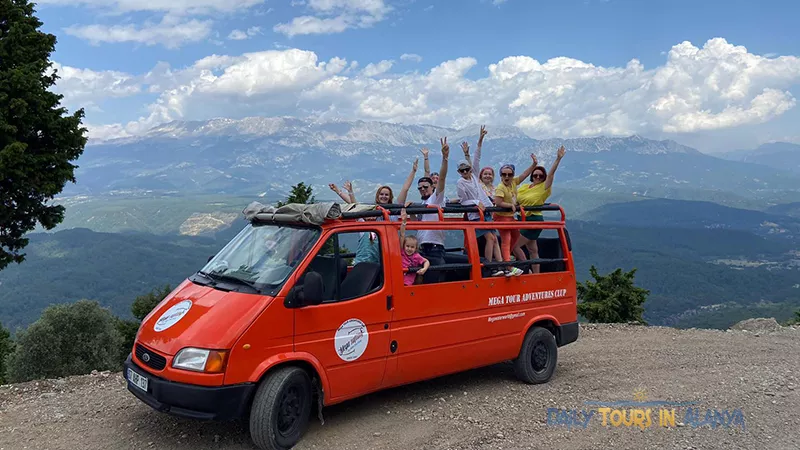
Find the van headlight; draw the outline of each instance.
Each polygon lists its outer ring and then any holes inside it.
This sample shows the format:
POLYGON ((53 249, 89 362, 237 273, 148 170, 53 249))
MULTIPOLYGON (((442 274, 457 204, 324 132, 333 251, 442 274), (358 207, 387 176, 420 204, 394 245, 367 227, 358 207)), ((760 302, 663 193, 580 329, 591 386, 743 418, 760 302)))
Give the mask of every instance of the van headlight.
POLYGON ((184 348, 177 353, 172 363, 172 367, 182 369, 200 372, 211 373, 222 373, 225 367, 227 352, 225 351, 195 348, 184 348))

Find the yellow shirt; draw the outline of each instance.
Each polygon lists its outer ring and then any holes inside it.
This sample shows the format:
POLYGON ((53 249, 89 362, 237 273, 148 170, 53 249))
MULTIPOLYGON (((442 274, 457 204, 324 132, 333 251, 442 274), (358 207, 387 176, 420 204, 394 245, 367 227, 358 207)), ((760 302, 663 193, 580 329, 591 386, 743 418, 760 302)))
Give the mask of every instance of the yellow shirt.
MULTIPOLYGON (((545 183, 540 183, 535 185, 531 184, 522 185, 518 189, 517 199, 519 204, 523 207, 539 206, 543 205, 552 192, 552 187, 545 189, 545 183)), ((532 212, 527 212, 527 215, 542 215, 542 211, 534 211, 532 212)))
MULTIPOLYGON (((512 186, 509 187, 502 183, 502 182, 496 187, 495 194, 496 197, 501 197, 503 202, 514 203, 512 199, 516 196, 517 190, 517 186, 516 182, 512 180, 512 186)), ((513 217, 515 213, 509 212, 497 212, 493 215, 513 217)))

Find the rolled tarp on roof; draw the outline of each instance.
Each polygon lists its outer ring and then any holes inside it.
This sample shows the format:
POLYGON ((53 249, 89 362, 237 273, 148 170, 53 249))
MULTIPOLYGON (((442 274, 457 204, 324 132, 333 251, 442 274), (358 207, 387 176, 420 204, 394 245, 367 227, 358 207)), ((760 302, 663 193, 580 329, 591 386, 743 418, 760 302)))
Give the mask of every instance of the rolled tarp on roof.
POLYGON ((254 201, 242 210, 246 219, 250 221, 266 221, 280 223, 300 223, 316 225, 320 225, 327 220, 334 220, 340 218, 343 212, 353 212, 374 210, 376 205, 352 204, 341 204, 334 202, 326 202, 310 204, 293 203, 278 207, 267 205, 254 201))

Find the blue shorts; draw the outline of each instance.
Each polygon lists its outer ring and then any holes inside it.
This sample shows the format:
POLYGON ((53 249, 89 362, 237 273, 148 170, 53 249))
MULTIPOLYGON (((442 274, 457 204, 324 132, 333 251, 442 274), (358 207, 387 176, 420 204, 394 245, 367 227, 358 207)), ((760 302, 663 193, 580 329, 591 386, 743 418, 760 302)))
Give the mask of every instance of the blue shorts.
MULTIPOLYGON (((476 229, 476 238, 479 238, 484 235, 488 232, 491 232, 496 235, 500 235, 499 234, 497 230, 485 229, 476 229)), ((491 213, 484 213, 484 220, 485 222, 489 222, 493 221, 491 213)), ((479 217, 478 219, 469 219, 469 221, 480 221, 479 217)))

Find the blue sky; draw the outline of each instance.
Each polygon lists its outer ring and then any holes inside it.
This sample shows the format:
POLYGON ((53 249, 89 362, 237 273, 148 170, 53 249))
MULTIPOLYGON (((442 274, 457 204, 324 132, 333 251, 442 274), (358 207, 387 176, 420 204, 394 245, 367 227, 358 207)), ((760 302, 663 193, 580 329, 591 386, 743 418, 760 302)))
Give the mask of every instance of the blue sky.
POLYGON ((713 151, 743 141, 753 145, 768 140, 800 140, 796 99, 800 91, 800 36, 796 26, 800 5, 798 1, 522 0, 40 0, 37 9, 45 30, 59 37, 53 60, 73 71, 62 70, 59 87, 69 108, 85 106, 93 137, 133 134, 172 119, 203 119, 222 115, 236 118, 251 115, 319 115, 456 126, 482 120, 520 126, 535 137, 638 133, 654 137, 668 137, 713 151), (515 55, 526 59, 507 60, 502 77, 493 76, 489 66, 515 55), (671 49, 686 41, 692 46, 673 53, 674 67, 668 64, 671 49), (215 66, 199 62, 215 54, 215 66), (627 67, 633 59, 639 62, 641 69, 627 67))

